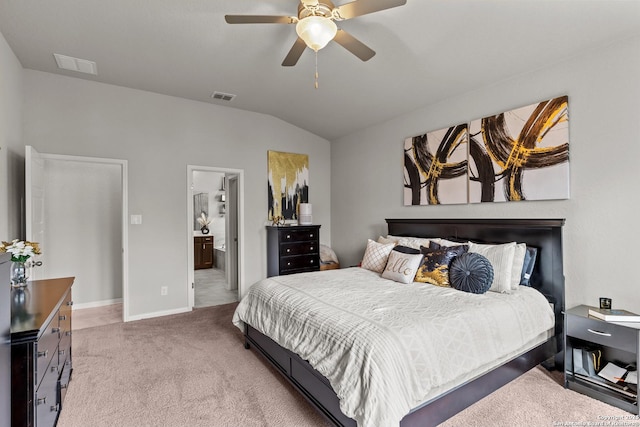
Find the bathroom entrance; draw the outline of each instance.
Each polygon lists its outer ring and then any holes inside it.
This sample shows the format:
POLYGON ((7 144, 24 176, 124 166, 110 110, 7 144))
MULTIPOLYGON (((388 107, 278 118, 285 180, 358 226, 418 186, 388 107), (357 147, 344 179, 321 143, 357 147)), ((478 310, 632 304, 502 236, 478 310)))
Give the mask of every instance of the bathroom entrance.
POLYGON ((189 260, 190 306, 196 308, 231 303, 239 300, 239 250, 240 243, 238 225, 241 210, 239 206, 239 184, 241 180, 241 171, 219 168, 189 166, 188 174, 189 186, 188 210, 189 214, 189 260))

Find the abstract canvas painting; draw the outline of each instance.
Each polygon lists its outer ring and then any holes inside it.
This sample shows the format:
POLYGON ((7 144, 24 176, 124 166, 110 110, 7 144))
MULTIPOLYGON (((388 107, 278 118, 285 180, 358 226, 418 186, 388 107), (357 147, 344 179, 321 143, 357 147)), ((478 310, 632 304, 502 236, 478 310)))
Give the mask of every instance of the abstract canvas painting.
POLYGON ((485 202, 565 199, 569 199, 569 167, 568 96, 562 96, 557 98, 472 121, 469 130, 469 203, 485 202))
POLYGON ((427 205, 467 203, 467 123, 408 138, 404 141, 404 205, 427 205))
POLYGON ((308 155, 273 151, 268 151, 268 219, 272 221, 274 217, 283 217, 290 220, 297 219, 298 207, 299 203, 308 203, 309 187, 309 162, 308 155))

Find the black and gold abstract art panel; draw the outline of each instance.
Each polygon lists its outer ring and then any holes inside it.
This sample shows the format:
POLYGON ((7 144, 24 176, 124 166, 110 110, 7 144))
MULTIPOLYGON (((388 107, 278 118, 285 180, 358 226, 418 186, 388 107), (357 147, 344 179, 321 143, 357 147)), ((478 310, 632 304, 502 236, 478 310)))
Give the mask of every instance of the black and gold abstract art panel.
POLYGON ((309 199, 309 155, 274 151, 268 151, 267 155, 268 159, 268 219, 272 221, 274 217, 282 217, 286 220, 294 220, 298 219, 298 207, 300 203, 308 203, 309 199))
POLYGON ((467 124, 462 124, 405 139, 404 150, 404 205, 462 204, 467 202, 467 124))
POLYGON ((569 131, 568 96, 563 96, 472 121, 469 125, 462 124, 408 138, 404 142, 404 205, 429 205, 511 201, 568 199, 570 194, 569 165, 569 131))

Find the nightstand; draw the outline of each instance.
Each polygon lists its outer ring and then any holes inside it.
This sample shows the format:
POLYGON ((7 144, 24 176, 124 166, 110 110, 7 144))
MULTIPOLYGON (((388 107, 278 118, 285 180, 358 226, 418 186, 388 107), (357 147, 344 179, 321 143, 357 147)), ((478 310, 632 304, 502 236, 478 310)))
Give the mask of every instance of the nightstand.
POLYGON ((592 377, 574 372, 574 349, 597 349, 601 350, 600 370, 609 362, 613 362, 617 365, 623 367, 629 365, 638 366, 640 323, 629 323, 607 322, 589 316, 588 312, 589 306, 581 305, 565 311, 565 387, 597 399, 635 414, 639 414, 637 392, 631 389, 621 391, 613 387, 599 376, 592 377))

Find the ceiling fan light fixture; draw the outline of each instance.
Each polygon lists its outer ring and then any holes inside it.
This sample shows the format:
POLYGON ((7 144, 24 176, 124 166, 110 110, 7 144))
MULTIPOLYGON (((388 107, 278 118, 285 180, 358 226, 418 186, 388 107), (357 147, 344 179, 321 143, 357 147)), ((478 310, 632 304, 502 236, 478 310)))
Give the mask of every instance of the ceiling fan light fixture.
POLYGON ((335 36, 337 32, 337 26, 332 20, 326 17, 313 15, 306 17, 298 21, 296 25, 296 31, 298 35, 305 43, 308 47, 317 52, 319 50, 325 47, 335 36))

